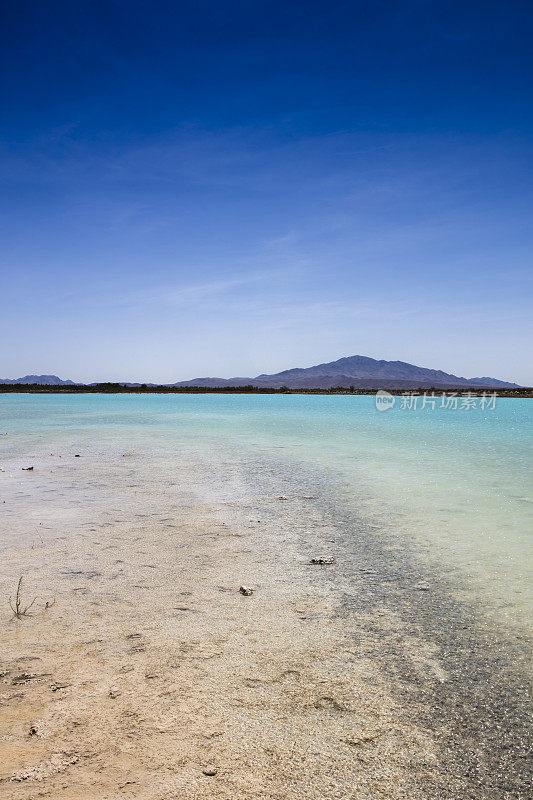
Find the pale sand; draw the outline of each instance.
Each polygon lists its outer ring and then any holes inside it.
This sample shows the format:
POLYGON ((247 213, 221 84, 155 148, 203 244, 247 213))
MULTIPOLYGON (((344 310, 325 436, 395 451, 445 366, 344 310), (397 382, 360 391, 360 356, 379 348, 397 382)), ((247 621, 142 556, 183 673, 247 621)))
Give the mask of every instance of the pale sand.
MULTIPOLYGON (((309 477, 291 482, 273 470, 260 480, 244 463, 219 465, 189 459, 171 468, 120 454, 102 463, 90 458, 34 459, 34 473, 21 475, 11 463, 3 475, 5 537, 0 584, 1 667, 0 700, 0 796, 12 798, 142 798, 148 800, 223 798, 227 800, 365 798, 523 798, 522 729, 515 709, 504 733, 506 755, 498 762, 499 741, 491 749, 478 730, 488 731, 484 718, 474 733, 458 717, 462 691, 471 705, 479 680, 461 690, 453 673, 462 669, 422 619, 413 619, 408 610, 434 602, 418 574, 405 574, 403 581, 389 577, 390 550, 377 557, 363 547, 370 533, 360 530, 360 553, 352 560, 346 554, 341 533, 348 524, 311 493, 324 490, 309 477), (29 616, 14 621, 6 601, 20 574, 25 574, 24 597, 38 599, 29 616), (307 562, 315 555, 336 555, 336 565, 312 566, 307 562), (241 583, 255 587, 251 598, 238 593, 241 583), (453 696, 454 705, 439 716, 439 708, 453 696), (461 752, 473 754, 460 764, 461 752)), ((499 657, 495 683, 515 698, 514 678, 499 657)), ((463 627, 470 637, 475 625, 468 617, 463 627)), ((475 708, 487 706, 485 686, 475 708)), ((465 651, 461 665, 476 656, 465 651)))

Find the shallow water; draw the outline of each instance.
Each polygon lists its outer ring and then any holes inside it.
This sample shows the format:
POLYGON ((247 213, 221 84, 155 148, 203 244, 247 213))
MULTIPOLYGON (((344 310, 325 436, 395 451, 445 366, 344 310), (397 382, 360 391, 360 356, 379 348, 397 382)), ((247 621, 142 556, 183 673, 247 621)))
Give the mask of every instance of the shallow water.
POLYGON ((374 522, 377 537, 382 530, 417 551, 421 557, 467 578, 474 596, 488 601, 502 624, 530 625, 533 603, 531 588, 531 540, 533 509, 530 472, 533 438, 533 401, 525 399, 497 399, 494 407, 449 409, 429 406, 407 410, 398 398, 394 408, 384 413, 377 412, 373 396, 242 395, 10 395, 0 397, 0 434, 0 460, 2 493, 16 491, 21 504, 36 504, 34 492, 25 492, 23 479, 39 480, 40 494, 49 490, 50 470, 64 458, 130 453, 143 457, 148 471, 155 469, 168 478, 174 463, 198 456, 221 463, 238 460, 273 461, 290 469, 321 471, 335 494, 374 522), (20 473, 21 467, 35 465, 34 473, 20 473), (16 486, 8 484, 10 473, 16 480, 16 486))

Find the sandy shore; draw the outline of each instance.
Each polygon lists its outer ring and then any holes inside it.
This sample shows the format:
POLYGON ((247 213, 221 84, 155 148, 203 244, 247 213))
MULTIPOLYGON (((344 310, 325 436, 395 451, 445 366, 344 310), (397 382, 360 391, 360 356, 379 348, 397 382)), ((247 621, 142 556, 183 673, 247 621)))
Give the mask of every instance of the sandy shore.
POLYGON ((503 633, 454 593, 443 579, 344 510, 314 475, 288 475, 245 462, 221 464, 187 458, 171 469, 119 452, 102 463, 89 455, 33 456, 34 471, 22 474, 19 463, 8 464, 1 475, 3 544, 0 589, 0 796, 18 800, 34 798, 246 799, 391 798, 491 798, 527 798, 529 778, 526 757, 528 729, 524 642, 518 632, 503 633), (7 604, 21 574, 26 600, 38 597, 28 616, 16 621, 7 604), (311 566, 312 556, 335 556, 335 565, 311 566), (238 593, 241 583, 255 588, 251 598, 238 593))

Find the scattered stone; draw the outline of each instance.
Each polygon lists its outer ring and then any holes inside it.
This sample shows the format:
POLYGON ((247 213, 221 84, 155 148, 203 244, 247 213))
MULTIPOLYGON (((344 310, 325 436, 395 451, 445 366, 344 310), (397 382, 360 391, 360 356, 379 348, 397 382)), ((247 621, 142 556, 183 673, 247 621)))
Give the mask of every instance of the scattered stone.
POLYGON ((250 596, 254 593, 252 588, 248 586, 243 585, 239 587, 239 591, 242 595, 246 596, 250 596))
POLYGON ((32 466, 26 468, 22 468, 23 471, 33 471, 34 469, 34 467, 32 466))
POLYGON ((62 753, 55 753, 47 760, 33 767, 13 773, 9 780, 16 782, 20 782, 28 780, 34 780, 41 781, 55 774, 60 773, 66 770, 68 766, 76 764, 79 760, 78 754, 62 753))
POLYGON ((210 767, 206 767, 203 771, 203 774, 206 776, 212 777, 217 775, 218 771, 215 767, 214 767, 208 766, 210 767))
POLYGON ((301 674, 299 670, 293 669, 287 669, 280 674, 279 679, 282 680, 295 680, 299 679, 301 674))
POLYGON ((249 677, 244 679, 244 685, 249 688, 256 688, 260 686, 263 682, 262 679, 249 677))
POLYGON ((316 701, 314 705, 316 709, 332 710, 339 711, 346 711, 347 709, 335 699, 329 696, 323 696, 316 701))
POLYGON ((18 685, 29 682, 29 681, 52 676, 49 673, 39 674, 22 673, 12 678, 11 685, 18 685))
POLYGON ((333 557, 313 557, 310 561, 311 564, 320 565, 325 565, 332 564, 336 563, 336 559, 333 557))
POLYGON ((80 457, 80 454, 75 454, 74 457, 80 457))
POLYGON ((62 684, 54 682, 55 683, 50 684, 50 690, 53 692, 70 687, 72 685, 70 684, 62 684))
POLYGON ((287 500, 289 499, 285 496, 280 496, 276 499, 281 500, 287 500))
POLYGON ((93 570, 86 571, 80 570, 67 570, 61 572, 60 575, 71 576, 83 576, 89 579, 93 579, 96 577, 100 577, 101 573, 97 571, 93 570))
POLYGON ((375 741, 381 736, 381 733, 378 733, 370 735, 364 735, 358 738, 349 739, 351 738, 344 739, 344 742, 350 746, 355 747, 375 741))

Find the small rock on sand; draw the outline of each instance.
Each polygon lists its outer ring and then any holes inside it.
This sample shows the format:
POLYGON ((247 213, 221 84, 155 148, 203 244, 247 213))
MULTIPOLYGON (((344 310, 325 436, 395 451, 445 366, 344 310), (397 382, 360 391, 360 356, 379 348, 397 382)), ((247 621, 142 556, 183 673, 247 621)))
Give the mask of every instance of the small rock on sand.
POLYGON ((310 561, 311 564, 319 565, 334 564, 337 560, 333 557, 313 557, 310 561))
POLYGON ((239 589, 239 591, 242 595, 247 596, 251 596, 253 593, 253 588, 249 587, 250 586, 241 585, 239 589))

